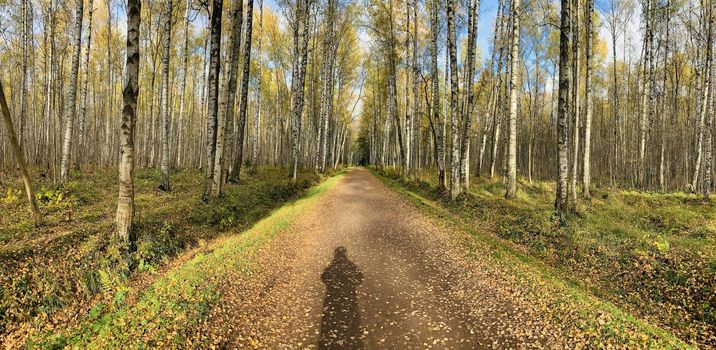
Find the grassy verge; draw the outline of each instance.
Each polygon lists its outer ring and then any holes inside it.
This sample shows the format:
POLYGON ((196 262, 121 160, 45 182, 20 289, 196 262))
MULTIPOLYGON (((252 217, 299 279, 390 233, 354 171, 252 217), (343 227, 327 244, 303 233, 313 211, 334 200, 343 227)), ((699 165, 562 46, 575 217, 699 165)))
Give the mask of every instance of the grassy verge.
MULTIPOLYGON (((539 210, 552 211, 539 205, 541 201, 523 190, 517 200, 507 201, 499 194, 500 186, 493 183, 481 183, 473 187, 474 193, 464 197, 455 203, 450 202, 441 191, 428 183, 408 181, 391 172, 374 171, 382 181, 407 197, 415 204, 450 229, 468 232, 471 253, 489 256, 506 269, 517 285, 527 286, 521 293, 534 302, 562 329, 563 335, 576 347, 602 348, 611 345, 616 347, 681 349, 696 346, 709 346, 709 340, 698 333, 689 333, 701 326, 708 328, 705 324, 690 325, 686 328, 676 329, 659 322, 662 318, 647 316, 669 311, 647 303, 640 306, 655 308, 641 312, 633 312, 637 305, 629 304, 630 300, 613 294, 609 298, 610 289, 600 289, 599 279, 592 276, 593 280, 583 279, 584 266, 589 266, 588 262, 575 260, 571 263, 561 263, 552 254, 558 254, 548 249, 537 249, 516 238, 531 234, 539 237, 546 247, 562 244, 564 250, 574 249, 564 241, 571 238, 561 236, 562 230, 552 224, 548 214, 539 210), (535 215, 546 215, 543 221, 530 222, 532 228, 516 225, 515 220, 521 222, 533 220, 535 215)), ((613 257, 611 270, 613 274, 623 257, 613 257)), ((586 218, 572 217, 569 221, 573 228, 586 218)))
POLYGON ((0 343, 21 345, 30 337, 43 340, 58 329, 83 322, 85 317, 99 317, 117 305, 123 305, 134 290, 143 290, 173 265, 181 264, 173 259, 186 250, 202 252, 209 241, 248 228, 283 204, 304 194, 322 179, 312 172, 301 173, 296 186, 289 183, 285 170, 274 168, 262 168, 244 175, 240 184, 227 186, 224 197, 206 204, 200 202, 202 174, 196 171, 179 172, 172 176, 173 193, 158 192, 159 172, 140 169, 136 174, 137 228, 137 251, 127 255, 116 241, 112 230, 116 199, 116 174, 111 171, 97 171, 82 178, 75 173, 75 179, 64 185, 54 185, 48 181, 38 183, 41 208, 47 216, 47 225, 33 229, 23 197, 11 198, 21 184, 4 180, 0 193, 7 193, 0 203, 0 284, 0 343))
POLYGON ((211 242, 205 251, 162 276, 145 291, 119 291, 111 302, 96 305, 81 326, 66 332, 53 333, 29 343, 31 348, 63 347, 95 349, 132 347, 136 348, 159 347, 185 347, 194 329, 208 314, 210 309, 221 297, 222 287, 226 285, 228 276, 250 275, 253 269, 252 258, 261 246, 290 225, 299 214, 307 209, 318 198, 337 182, 340 176, 334 176, 318 186, 313 188, 302 198, 278 209, 242 234, 224 237, 211 242))

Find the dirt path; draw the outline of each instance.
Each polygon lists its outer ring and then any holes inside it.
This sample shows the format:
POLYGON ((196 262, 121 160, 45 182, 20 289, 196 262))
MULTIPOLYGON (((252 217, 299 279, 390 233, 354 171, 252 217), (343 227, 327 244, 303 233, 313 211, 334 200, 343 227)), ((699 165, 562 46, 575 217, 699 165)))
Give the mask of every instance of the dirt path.
POLYGON ((521 286, 512 286, 501 275, 500 268, 491 265, 485 257, 468 257, 460 238, 463 234, 445 232, 398 194, 387 188, 364 168, 353 169, 285 234, 279 236, 256 257, 260 271, 224 295, 224 304, 211 315, 200 336, 215 339, 221 347, 286 349, 303 348, 333 349, 482 348, 561 348, 555 329, 541 319, 541 311, 531 309, 531 303, 521 298, 521 286))

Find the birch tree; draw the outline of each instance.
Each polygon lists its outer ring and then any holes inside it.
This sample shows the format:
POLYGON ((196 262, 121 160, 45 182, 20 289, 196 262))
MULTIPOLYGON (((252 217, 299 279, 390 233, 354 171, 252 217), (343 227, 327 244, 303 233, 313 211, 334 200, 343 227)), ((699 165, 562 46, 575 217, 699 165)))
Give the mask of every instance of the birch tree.
POLYGON ((248 85, 250 70, 252 31, 253 7, 253 0, 247 0, 245 41, 243 47, 243 68, 241 88, 241 96, 239 108, 239 119, 237 125, 234 165, 232 169, 232 180, 236 182, 240 180, 240 173, 243 162, 243 155, 245 128, 247 116, 248 102, 248 85))
POLYGON ((258 62, 257 75, 255 94, 254 121, 254 137, 252 145, 252 151, 251 164, 254 166, 258 166, 259 145, 261 141, 261 101, 263 72, 263 55, 262 51, 263 33, 263 0, 259 0, 259 27, 256 58, 258 62))
POLYGON ((570 4, 571 0, 561 0, 560 40, 559 43, 559 75, 557 124, 558 174, 556 190, 555 209, 558 215, 562 218, 568 209, 568 182, 568 138, 567 121, 569 109, 570 82, 569 79, 569 49, 570 41, 569 36, 571 31, 570 16, 570 4))
POLYGON ((469 154, 470 150, 470 142, 473 114, 475 106, 474 76, 475 64, 475 50, 477 34, 480 0, 470 0, 468 8, 468 28, 467 51, 467 65, 465 69, 465 75, 467 99, 467 109, 465 110, 464 123, 460 154, 460 184, 463 190, 469 189, 470 158, 469 154))
POLYGON ((410 153, 413 159, 411 162, 411 170, 413 175, 417 175, 420 167, 419 143, 420 143, 419 135, 420 131, 420 110, 419 83, 418 79, 420 71, 418 65, 418 48, 419 44, 418 29, 419 25, 418 12, 418 0, 412 0, 413 19, 412 47, 413 51, 411 56, 412 60, 413 98, 412 114, 413 120, 411 124, 412 128, 412 146, 413 148, 410 153))
POLYGON ((189 17, 191 5, 191 1, 186 1, 186 4, 184 18, 184 41, 182 53, 183 61, 183 65, 182 70, 183 78, 181 81, 180 96, 177 135, 176 158, 177 165, 182 166, 183 164, 183 149, 185 148, 184 135, 184 122, 186 91, 186 87, 188 78, 189 44, 189 29, 190 19, 189 17))
POLYGON ((400 118, 398 111, 398 106, 397 71, 398 59, 396 49, 397 43, 394 25, 393 0, 389 0, 389 7, 388 11, 389 19, 388 45, 388 65, 389 73, 388 77, 389 91, 388 111, 395 124, 396 128, 395 129, 397 138, 396 141, 399 149, 400 159, 403 163, 403 169, 407 168, 406 158, 405 144, 403 139, 403 135, 400 118))
POLYGON ((322 63, 321 72, 322 77, 320 111, 318 133, 317 141, 318 141, 316 157, 316 167, 318 171, 323 172, 325 168, 328 144, 329 118, 330 112, 333 108, 333 87, 334 83, 333 76, 336 47, 335 43, 335 28, 336 0, 328 0, 326 10, 326 26, 323 45, 324 58, 322 63))
POLYGON ((572 28, 572 51, 573 55, 572 60, 572 137, 572 157, 571 181, 572 207, 574 211, 577 211, 578 200, 577 189, 578 170, 579 158, 579 138, 581 111, 580 94, 580 81, 581 77, 580 72, 580 56, 581 51, 580 42, 581 33, 580 29, 581 11, 581 0, 574 0, 572 11, 572 19, 573 23, 572 28))
POLYGON ((298 170, 301 123, 304 101, 303 101, 305 77, 304 76, 308 54, 308 35, 310 7, 311 0, 296 0, 295 19, 293 26, 294 48, 293 64, 291 86, 291 112, 292 134, 291 156, 292 160, 291 169, 291 179, 294 184, 297 179, 297 174, 298 170))
POLYGON ((456 45, 455 12, 456 8, 456 0, 448 0, 447 7, 448 51, 450 69, 450 109, 451 131, 452 138, 451 143, 451 183, 450 190, 451 198, 454 199, 461 193, 459 164, 460 160, 459 148, 459 139, 458 92, 459 87, 456 45))
POLYGON ((207 201, 211 194, 213 187, 217 137, 218 119, 218 91, 220 67, 219 61, 220 57, 221 33, 221 23, 223 0, 212 0, 210 21, 209 25, 210 29, 210 43, 209 74, 207 82, 208 87, 207 98, 207 118, 205 174, 203 200, 207 201))
POLYGON ((159 189, 167 192, 171 191, 171 187, 169 177, 170 158, 169 141, 169 102, 170 96, 169 78, 170 58, 172 23, 173 0, 166 0, 166 8, 164 18, 163 49, 162 68, 163 66, 161 108, 161 172, 161 182, 159 189))
POLYGON ((88 16, 86 48, 84 63, 82 101, 79 119, 77 158, 76 164, 78 169, 83 161, 86 145, 86 123, 87 115, 88 93, 88 81, 90 66, 89 67, 90 57, 90 53, 92 33, 92 16, 94 11, 93 4, 93 0, 88 0, 88 16))
POLYGON ((507 198, 514 198, 516 194, 517 168, 517 101, 519 92, 521 89, 518 82, 519 60, 519 46, 520 40, 519 36, 520 30, 520 0, 512 0, 512 24, 511 47, 510 62, 511 66, 510 71, 509 113, 508 117, 509 125, 508 157, 507 162, 507 190, 505 196, 507 198))
POLYGON ((60 177, 63 182, 68 180, 70 163, 73 129, 76 110, 76 104, 77 86, 79 63, 79 59, 81 48, 82 25, 83 19, 83 0, 77 0, 76 15, 73 36, 73 48, 71 60, 71 65, 70 80, 68 84, 65 101, 64 124, 63 130, 64 136, 63 140, 61 166, 60 177))
POLYGON ((0 81, 0 111, 2 112, 6 133, 9 137, 12 150, 16 160, 24 186, 30 207, 36 226, 40 226, 42 223, 42 216, 39 210, 33 190, 26 163, 15 131, 7 101, 6 100, 2 81, 0 81))
POLYGON ((645 186, 646 168, 646 153, 647 131, 650 114, 651 113, 649 101, 650 97, 652 80, 650 67, 652 59, 652 24, 653 0, 644 0, 643 6, 645 26, 644 43, 644 56, 642 64, 642 92, 640 118, 639 131, 639 146, 638 161, 639 159, 638 181, 640 186, 645 186))
POLYGON ((592 63, 592 59, 593 55, 592 51, 593 23, 593 12, 594 0, 586 0, 586 10, 585 14, 586 22, 586 40, 585 44, 586 58, 585 87, 586 85, 585 108, 584 135, 583 177, 583 197, 587 199, 590 197, 591 167, 590 169, 591 145, 591 128, 593 109, 592 63))
POLYGON ((229 142, 229 135, 226 131, 227 126, 233 122, 234 103, 236 94, 242 33, 243 13, 243 0, 235 0, 230 16, 232 25, 229 38, 230 52, 226 55, 222 94, 220 100, 216 146, 216 152, 214 162, 214 168, 212 188, 211 193, 213 197, 217 197, 221 195, 222 191, 224 171, 223 167, 225 162, 226 153, 225 149, 229 142))
POLYGON ((708 202, 712 185, 712 175, 713 131, 713 117, 714 109, 713 105, 714 75, 716 72, 714 65, 713 51, 714 17, 713 5, 711 1, 706 1, 707 7, 705 11, 707 18, 706 56, 708 75, 706 83, 707 89, 706 107, 704 107, 706 114, 704 128, 704 141, 703 145, 704 163, 703 182, 702 191, 704 200, 708 202))
POLYGON ((117 233, 120 239, 130 245, 134 243, 133 224, 135 211, 134 198, 134 183, 133 179, 135 150, 134 144, 137 104, 139 89, 139 63, 140 59, 139 44, 141 13, 141 0, 128 0, 127 7, 127 22, 126 61, 123 94, 124 105, 122 111, 120 138, 119 187, 118 204, 116 216, 117 233))
POLYGON ((438 180, 440 188, 447 188, 445 172, 445 157, 443 145, 444 145, 444 126, 440 114, 440 101, 439 80, 438 57, 439 15, 439 2, 436 0, 431 0, 431 41, 430 45, 431 57, 431 71, 432 93, 432 104, 431 108, 432 120, 436 123, 435 134, 436 161, 438 169, 438 180))

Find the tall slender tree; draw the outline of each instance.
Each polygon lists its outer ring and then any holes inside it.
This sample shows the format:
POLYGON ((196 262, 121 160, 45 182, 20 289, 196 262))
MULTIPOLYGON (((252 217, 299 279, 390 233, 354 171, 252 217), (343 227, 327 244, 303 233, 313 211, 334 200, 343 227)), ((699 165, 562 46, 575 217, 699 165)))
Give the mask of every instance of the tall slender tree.
POLYGON ((242 33, 243 13, 243 0, 235 0, 231 13, 232 30, 229 37, 230 53, 226 55, 222 94, 220 100, 220 104, 218 120, 217 136, 212 189, 212 196, 217 197, 221 195, 222 191, 224 176, 224 166, 226 155, 226 147, 229 143, 229 134, 226 130, 227 126, 233 124, 234 105, 237 87, 237 81, 242 33))
POLYGON ((585 84, 586 88, 585 105, 584 138, 583 177, 583 198, 590 198, 591 167, 590 169, 591 153, 591 129, 593 109, 592 62, 593 52, 592 44, 593 30, 593 16, 594 0, 586 0, 586 10, 585 14, 586 24, 586 37, 585 41, 586 61, 585 84))
POLYGON ((169 177, 170 165, 169 128, 169 103, 170 97, 169 74, 170 65, 171 45, 172 26, 173 0, 165 0, 164 29, 162 67, 163 71, 162 80, 161 111, 161 166, 161 172, 162 176, 161 183, 159 187, 162 191, 171 191, 171 186, 169 177))
POLYGON ((20 92, 20 115, 18 119, 19 125, 19 132, 18 141, 22 150, 23 145, 25 124, 28 118, 27 114, 29 89, 29 74, 28 70, 29 48, 28 44, 31 31, 30 11, 31 3, 27 0, 21 0, 21 75, 22 73, 20 92))
POLYGON ((209 74, 207 82, 208 87, 207 98, 207 118, 206 149, 205 178, 204 185, 203 200, 207 202, 213 189, 214 171, 216 151, 218 120, 218 91, 220 68, 219 62, 220 58, 221 33, 223 5, 223 0, 212 0, 210 22, 209 20, 210 34, 210 43, 209 74))
POLYGON ((432 119, 436 125, 435 135, 436 161, 438 168, 438 180, 441 188, 447 188, 446 177, 445 173, 444 126, 440 114, 440 101, 439 80, 438 57, 439 18, 440 1, 436 0, 431 0, 431 14, 430 18, 431 28, 431 40, 430 44, 431 60, 432 103, 431 108, 432 119))
POLYGON ((253 2, 253 0, 247 0, 246 25, 245 41, 243 47, 243 69, 241 87, 241 96, 239 108, 239 118, 237 123, 235 152, 234 164, 231 177, 233 181, 239 181, 241 168, 243 163, 243 156, 245 129, 248 106, 248 84, 250 72, 251 45, 252 39, 253 2))
POLYGON ((448 52, 450 68, 450 109, 451 131, 452 138, 451 141, 451 174, 450 193, 453 200, 461 193, 459 164, 460 160, 459 147, 459 127, 458 104, 458 90, 459 88, 457 59, 455 18, 456 6, 456 0, 448 0, 447 5, 448 52))
POLYGON ((86 142, 86 122, 87 116, 88 94, 89 89, 88 84, 90 53, 92 33, 92 16, 94 11, 93 4, 93 0, 88 0, 88 17, 87 34, 86 47, 83 78, 82 104, 80 109, 78 137, 77 158, 76 164, 78 169, 84 160, 85 149, 87 145, 86 142))
POLYGON ((475 57, 479 7, 480 5, 480 0, 470 0, 468 11, 468 29, 467 52, 467 65, 465 69, 465 88, 467 91, 467 109, 465 110, 464 123, 460 155, 460 184, 463 190, 469 189, 469 177, 470 167, 469 163, 470 157, 470 141, 473 115, 475 106, 474 75, 475 65, 475 57))
POLYGON ((60 177, 63 182, 68 180, 70 163, 73 130, 76 111, 76 104, 77 86, 79 63, 81 47, 82 25, 84 12, 83 9, 83 0, 77 0, 76 15, 73 37, 73 45, 70 79, 67 90, 65 99, 64 126, 63 132, 64 134, 62 150, 61 167, 60 177))
POLYGON ((705 11, 707 18, 706 56, 707 62, 708 76, 706 84, 710 87, 706 101, 707 109, 704 127, 704 140, 703 147, 704 161, 703 182, 702 191, 704 200, 708 201, 712 185, 712 179, 713 175, 712 170, 713 138, 713 117, 714 109, 713 105, 714 75, 716 72, 714 65, 713 48, 714 24, 714 6, 712 1, 705 1, 707 8, 705 11))
POLYGON ((186 1, 186 4, 184 18, 184 41, 182 53, 183 63, 182 69, 183 79, 181 79, 179 110, 177 133, 176 160, 178 166, 183 166, 183 149, 185 148, 184 133, 184 118, 187 80, 189 79, 188 71, 189 51, 189 33, 191 1, 186 1))
POLYGON ((116 215, 117 234, 119 238, 131 246, 134 242, 133 223, 135 211, 134 198, 134 184, 133 177, 135 156, 134 142, 137 106, 139 90, 139 64, 140 60, 139 43, 141 15, 141 0, 128 0, 127 7, 127 50, 123 94, 124 105, 122 111, 120 139, 119 186, 118 205, 116 215))
POLYGON ((569 109, 570 82, 569 79, 569 48, 570 42, 569 38, 571 30, 570 17, 571 12, 570 7, 571 0, 561 0, 560 40, 559 49, 559 77, 557 123, 558 174, 555 204, 555 210, 561 218, 568 209, 568 167, 569 163, 568 152, 568 136, 567 121, 569 109))
POLYGON ((500 105, 503 101, 503 90, 507 91, 504 81, 504 74, 502 74, 502 70, 505 59, 504 51, 505 49, 504 37, 507 30, 507 6, 504 0, 500 2, 501 6, 501 10, 498 15, 499 19, 496 23, 499 23, 499 33, 494 37, 498 39, 499 44, 493 43, 493 45, 499 45, 498 56, 498 67, 496 74, 499 76, 496 90, 494 92, 493 105, 491 112, 493 115, 492 140, 491 160, 490 171, 490 178, 495 177, 498 156, 499 142, 501 133, 502 115, 499 111, 500 105))
POLYGON ((574 0, 571 18, 573 22, 572 29, 572 52, 573 56, 572 61, 572 143, 572 157, 571 181, 572 207, 574 211, 577 211, 578 200, 577 189, 578 170, 579 158, 579 148, 580 144, 579 139, 581 113, 580 90, 581 52, 581 33, 580 29, 581 13, 581 0, 574 0))
POLYGON ((259 28, 256 55, 258 63, 257 72, 257 77, 255 93, 254 120, 254 136, 252 146, 252 158, 251 163, 254 167, 258 165, 259 147, 261 140, 261 109, 262 91, 263 69, 263 54, 262 50, 263 34, 263 0, 259 0, 259 28))
POLYGON ((519 47, 520 40, 519 36, 520 30, 520 0, 512 0, 512 36, 511 34, 510 75, 509 108, 508 123, 509 121, 509 132, 507 166, 507 190, 505 196, 507 198, 514 198, 516 195, 517 169, 517 131, 518 95, 521 90, 518 81, 520 52, 519 47))
POLYGON ((420 156, 419 152, 420 148, 420 141, 419 137, 421 120, 420 113, 419 80, 420 70, 418 66, 418 48, 419 44, 418 31, 419 24, 418 13, 418 0, 412 0, 413 22, 412 47, 413 52, 411 56, 413 91, 413 98, 412 115, 413 121, 411 122, 412 132, 412 148, 411 154, 413 159, 411 162, 411 170, 413 175, 417 175, 420 167, 420 156))
POLYGON ((640 118, 639 131, 639 149, 638 158, 639 162, 638 175, 638 180, 639 186, 644 187, 646 179, 646 147, 648 126, 651 110, 649 102, 652 88, 652 79, 650 67, 652 59, 652 30, 653 0, 643 0, 643 12, 645 24, 644 43, 644 57, 642 63, 642 94, 640 118))
POLYGON ((319 172, 325 171, 328 143, 329 120, 333 107, 333 85, 335 57, 335 30, 336 0, 328 0, 326 8, 326 25, 324 37, 323 48, 324 55, 321 70, 322 79, 319 123, 318 130, 318 150, 316 154, 316 167, 319 172))
POLYGON ((9 137, 10 144, 18 166, 28 200, 30 204, 30 209, 35 221, 35 225, 38 226, 42 224, 42 216, 39 210, 33 190, 28 170, 14 127, 3 87, 2 81, 0 81, 0 112, 2 113, 6 131, 6 133, 9 137))
POLYGON ((388 91, 389 95, 388 108, 389 114, 395 125, 396 139, 402 164, 404 170, 407 167, 405 145, 403 138, 402 125, 398 111, 398 105, 397 70, 398 60, 396 35, 394 25, 395 20, 394 17, 393 0, 388 0, 389 5, 388 14, 389 18, 388 41, 387 45, 388 57, 388 68, 389 72, 388 77, 389 90, 388 91))
POLYGON ((292 133, 291 156, 292 160, 291 169, 291 180, 294 184, 297 180, 302 117, 304 102, 305 74, 306 66, 308 55, 308 42, 309 20, 311 0, 296 0, 295 19, 293 26, 294 46, 293 63, 291 85, 291 113, 292 133))

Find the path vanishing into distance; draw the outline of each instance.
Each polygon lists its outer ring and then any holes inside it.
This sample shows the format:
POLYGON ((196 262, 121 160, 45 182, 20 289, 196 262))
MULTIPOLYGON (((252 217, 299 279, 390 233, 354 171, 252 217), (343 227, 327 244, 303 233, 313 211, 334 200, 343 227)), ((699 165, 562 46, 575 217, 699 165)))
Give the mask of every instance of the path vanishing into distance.
POLYGON ((227 292, 218 311, 212 313, 200 332, 220 340, 220 348, 294 348, 333 349, 353 348, 388 349, 425 348, 443 349, 454 348, 562 348, 557 329, 540 317, 541 313, 519 297, 520 286, 511 285, 485 257, 469 256, 460 234, 441 228, 403 197, 386 186, 365 169, 353 168, 287 231, 262 249, 256 258, 259 271, 245 282, 227 292))

